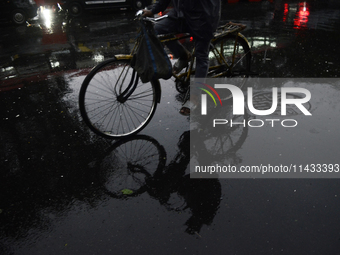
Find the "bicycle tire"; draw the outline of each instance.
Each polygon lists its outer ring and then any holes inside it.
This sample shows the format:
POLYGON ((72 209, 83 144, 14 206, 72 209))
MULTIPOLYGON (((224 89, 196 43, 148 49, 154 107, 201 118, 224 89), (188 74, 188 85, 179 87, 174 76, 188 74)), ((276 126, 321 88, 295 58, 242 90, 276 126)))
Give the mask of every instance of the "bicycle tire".
POLYGON ((79 104, 81 116, 89 128, 95 133, 106 138, 118 138, 130 136, 139 132, 147 125, 154 115, 160 96, 160 89, 158 80, 146 83, 142 83, 136 72, 130 65, 130 60, 113 58, 101 63, 94 67, 84 80, 81 87, 79 95, 79 104), (130 84, 138 84, 134 89, 130 84), (123 98, 122 95, 130 95, 123 98))
POLYGON ((251 53, 249 45, 247 41, 243 35, 239 33, 238 35, 231 34, 218 38, 212 41, 213 48, 210 49, 209 56, 209 68, 208 77, 214 78, 221 77, 225 77, 229 78, 236 77, 248 77, 250 72, 251 58, 251 53), (214 47, 218 50, 217 54, 214 54, 214 47), (224 58, 218 56, 220 53, 224 58), (226 62, 225 64, 224 59, 226 62))
POLYGON ((201 148, 201 152, 197 150, 199 154, 203 152, 202 157, 206 160, 205 164, 213 165, 217 163, 221 165, 232 165, 238 162, 239 157, 236 152, 241 148, 248 136, 249 127, 245 124, 249 121, 249 116, 246 110, 244 115, 232 115, 232 106, 228 110, 225 108, 220 108, 220 110, 215 110, 213 115, 207 118, 201 128, 205 131, 201 132, 192 133, 190 139, 195 142, 194 148, 201 148), (212 129, 211 126, 212 120, 217 118, 220 119, 225 119, 229 122, 223 125, 218 125, 212 129), (234 123, 233 126, 229 123, 234 123))
MULTIPOLYGON (((245 78, 249 77, 251 64, 251 53, 249 45, 247 41, 243 35, 239 33, 237 35, 233 34, 228 34, 222 37, 212 40, 212 45, 209 51, 209 69, 207 74, 207 78, 238 78, 234 80, 237 86, 241 88, 244 86, 245 78), (221 57, 218 58, 219 54, 222 54, 223 58, 221 57), (223 63, 225 59, 227 63, 223 63)), ((180 79, 175 80, 176 84, 176 88, 178 92, 182 93, 186 93, 189 87, 190 81, 186 76, 188 71, 188 67, 183 73, 180 79)), ((222 99, 226 100, 231 98, 230 92, 229 94, 225 95, 222 99)), ((193 76, 195 72, 195 69, 191 70, 193 76)))
POLYGON ((166 152, 164 148, 158 141, 151 137, 146 135, 138 135, 125 139, 120 139, 111 146, 103 158, 98 162, 102 179, 104 191, 106 194, 114 198, 121 199, 138 196, 147 190, 147 180, 154 178, 157 174, 161 174, 164 169, 166 162, 166 152))
MULTIPOLYGON (((209 154, 211 159, 218 160, 224 160, 228 159, 230 155, 234 155, 242 146, 247 138, 249 129, 247 125, 237 124, 232 126, 225 125, 225 127, 218 127, 218 131, 214 130, 213 134, 208 132, 205 138, 203 143, 205 144, 206 150, 209 154)), ((229 114, 225 115, 227 119, 229 115, 229 121, 233 121, 233 123, 247 123, 249 117, 247 112, 245 112, 245 115, 236 115, 234 116, 229 114)))

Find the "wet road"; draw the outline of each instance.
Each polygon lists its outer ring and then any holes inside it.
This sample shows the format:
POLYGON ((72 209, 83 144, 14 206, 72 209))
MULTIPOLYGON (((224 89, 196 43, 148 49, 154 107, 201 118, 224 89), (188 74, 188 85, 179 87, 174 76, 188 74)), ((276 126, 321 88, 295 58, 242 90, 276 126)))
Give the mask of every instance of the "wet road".
MULTIPOLYGON (((59 13, 42 14, 28 26, 17 27, 1 23, 0 44, 1 81, 0 88, 0 175, 0 254, 213 254, 340 254, 339 179, 190 179, 188 173, 188 141, 189 119, 178 114, 182 98, 176 91, 173 81, 162 81, 162 100, 153 119, 141 134, 124 143, 117 143, 100 138, 89 131, 82 121, 78 109, 78 95, 80 84, 91 67, 115 54, 130 52, 135 34, 135 27, 132 22, 134 14, 126 11, 103 13, 91 13, 84 18, 70 19, 59 13), (150 173, 161 172, 160 176, 148 176, 146 186, 137 194, 130 194, 120 179, 126 172, 126 162, 133 161, 145 167, 150 173), (117 189, 122 190, 126 195, 112 193, 117 189)), ((297 117, 301 124, 293 131, 285 129, 251 129, 241 132, 241 141, 226 160, 235 165, 315 163, 339 164, 339 84, 337 80, 339 69, 338 43, 340 35, 340 5, 331 1, 282 1, 251 3, 224 4, 221 23, 232 21, 245 23, 248 27, 244 34, 248 39, 253 53, 252 70, 258 77, 319 78, 332 79, 326 84, 316 82, 300 85, 310 90, 313 96, 311 102, 313 117, 307 120, 301 116, 297 117)))

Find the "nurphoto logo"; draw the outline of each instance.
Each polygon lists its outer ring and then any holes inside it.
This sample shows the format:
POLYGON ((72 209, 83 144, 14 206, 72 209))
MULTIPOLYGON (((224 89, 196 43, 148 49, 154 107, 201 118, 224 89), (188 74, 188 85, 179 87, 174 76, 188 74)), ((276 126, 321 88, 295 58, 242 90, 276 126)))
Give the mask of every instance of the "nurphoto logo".
MULTIPOLYGON (((231 93, 232 103, 232 111, 233 115, 244 115, 245 113, 246 105, 249 112, 256 116, 268 116, 280 110, 280 116, 287 116, 287 108, 293 106, 306 116, 312 116, 311 112, 304 106, 311 99, 311 95, 310 91, 304 88, 294 87, 272 87, 270 92, 272 100, 270 105, 264 109, 258 109, 254 106, 253 95, 254 95, 252 87, 248 87, 246 97, 242 90, 238 86, 230 84, 214 84, 213 87, 205 83, 200 82, 198 83, 204 85, 204 87, 198 87, 202 90, 201 99, 201 115, 208 115, 208 109, 207 94, 212 99, 216 108, 218 104, 215 96, 218 100, 221 107, 223 106, 221 98, 217 91, 227 90, 230 95, 231 93), (303 95, 298 97, 291 97, 292 94, 303 95)), ((234 124, 248 125, 250 127, 263 127, 266 121, 268 123, 273 127, 275 122, 281 122, 282 127, 294 127, 298 124, 296 120, 292 119, 282 119, 284 120, 276 119, 252 119, 245 123, 233 123, 232 120, 217 118, 213 120, 213 128, 217 125, 223 125, 228 124, 232 126, 234 124)), ((230 105, 226 105, 225 107, 230 107, 230 105)))

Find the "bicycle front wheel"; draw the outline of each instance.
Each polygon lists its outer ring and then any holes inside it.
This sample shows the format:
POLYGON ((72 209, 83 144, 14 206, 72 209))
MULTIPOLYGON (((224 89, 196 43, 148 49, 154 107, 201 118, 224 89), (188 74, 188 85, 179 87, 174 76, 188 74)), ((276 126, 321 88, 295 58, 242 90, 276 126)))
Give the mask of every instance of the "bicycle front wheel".
POLYGON ((86 77, 80 89, 79 100, 80 111, 84 121, 94 133, 107 138, 118 138, 132 135, 142 130, 150 121, 156 109, 158 96, 157 81, 142 83, 136 72, 130 65, 130 60, 112 58, 101 63, 94 68, 86 77))
POLYGON ((147 182, 163 172, 166 161, 166 153, 163 146, 160 145, 154 138, 144 135, 138 135, 126 139, 122 139, 113 144, 100 162, 100 170, 103 186, 105 193, 114 198, 122 199, 128 197, 132 197, 137 196, 146 191, 147 187, 147 182))

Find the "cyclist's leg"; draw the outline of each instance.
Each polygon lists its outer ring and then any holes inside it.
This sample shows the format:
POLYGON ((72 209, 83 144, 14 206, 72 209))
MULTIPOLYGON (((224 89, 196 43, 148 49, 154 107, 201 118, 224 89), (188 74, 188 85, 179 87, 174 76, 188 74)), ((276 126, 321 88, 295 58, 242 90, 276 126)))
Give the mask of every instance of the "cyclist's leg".
MULTIPOLYGON (((163 19, 157 22, 154 27, 157 34, 170 34, 175 33, 173 34, 186 32, 186 30, 183 26, 182 22, 178 19, 176 18, 172 18, 172 13, 171 10, 169 14, 169 18, 165 19, 163 19)), ((173 41, 171 41, 164 44, 169 48, 169 49, 176 59, 177 58, 188 58, 188 52, 182 44, 177 40, 173 41)))
MULTIPOLYGON (((195 55, 196 59, 195 78, 204 78, 207 76, 209 65, 209 60, 208 56, 209 52, 210 40, 206 40, 198 39, 198 37, 195 41, 195 55)), ((185 103, 180 110, 180 113, 185 116, 186 116, 190 115, 190 111, 195 109, 197 107, 199 98, 199 89, 197 89, 197 85, 196 82, 191 82, 190 85, 190 97, 185 103)))
POLYGON ((195 42, 195 49, 196 63, 195 74, 195 78, 205 78, 207 75, 208 70, 209 66, 209 61, 208 56, 209 52, 210 40, 206 40, 196 39, 195 42))

